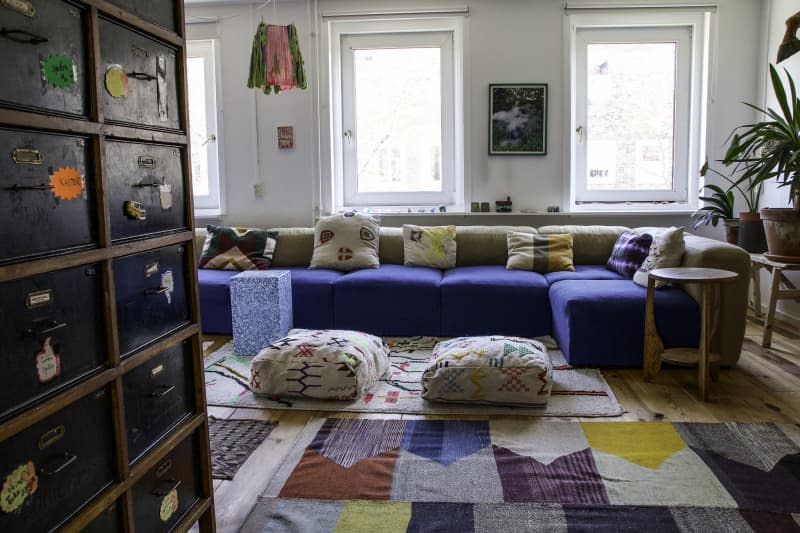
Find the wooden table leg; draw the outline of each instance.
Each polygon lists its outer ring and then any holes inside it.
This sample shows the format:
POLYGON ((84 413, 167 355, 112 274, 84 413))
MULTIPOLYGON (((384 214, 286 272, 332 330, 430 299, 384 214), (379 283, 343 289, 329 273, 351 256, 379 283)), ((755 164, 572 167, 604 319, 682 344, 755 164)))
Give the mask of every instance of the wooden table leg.
POLYGON ((709 357, 711 322, 711 297, 712 283, 703 283, 702 288, 701 311, 701 329, 699 353, 698 368, 698 376, 699 396, 702 402, 707 400, 707 387, 709 372, 709 357))
POLYGON ((650 381, 659 373, 661 366, 661 355, 664 349, 663 343, 658 333, 655 323, 654 300, 655 280, 649 276, 648 281, 646 301, 643 360, 643 372, 645 381, 650 381))
POLYGON ((753 264, 751 272, 751 282, 753 289, 753 297, 752 306, 756 317, 760 317, 763 315, 761 302, 760 279, 760 271, 763 265, 757 264, 753 264))
POLYGON ((762 347, 770 348, 771 342, 774 318, 778 298, 778 294, 780 290, 781 270, 778 268, 773 267, 772 272, 772 280, 769 301, 766 318, 765 319, 762 340, 762 347))

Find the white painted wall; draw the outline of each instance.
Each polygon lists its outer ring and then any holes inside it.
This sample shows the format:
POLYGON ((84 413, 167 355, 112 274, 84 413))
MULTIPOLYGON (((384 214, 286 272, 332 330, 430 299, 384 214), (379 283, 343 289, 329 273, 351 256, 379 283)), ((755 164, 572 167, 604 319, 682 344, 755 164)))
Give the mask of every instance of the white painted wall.
MULTIPOLYGON (((317 80, 316 62, 318 13, 362 8, 371 10, 431 8, 432 2, 419 0, 298 0, 255 11, 252 6, 205 7, 187 6, 187 19, 221 18, 219 31, 222 49, 223 109, 224 149, 227 213, 220 222, 233 225, 278 226, 312 225, 315 197, 319 188, 318 154, 313 140, 319 135, 312 86, 317 80), (261 15, 268 22, 296 24, 310 84, 309 90, 267 96, 245 88, 252 36, 261 15), (293 125, 295 129, 295 150, 277 151, 276 126, 293 125), (253 197, 252 184, 260 179, 266 192, 262 198, 253 197), (254 155, 261 154, 260 170, 254 155), (256 112, 259 125, 256 142, 256 112)), ((492 201, 510 195, 516 209, 561 204, 565 180, 564 129, 566 97, 564 84, 563 5, 559 0, 437 0, 436 7, 469 5, 469 44, 467 49, 470 129, 465 139, 469 170, 468 197, 477 201, 492 201), (487 156, 488 84, 495 82, 540 82, 549 83, 548 156, 487 156)), ((724 141, 734 126, 753 120, 753 113, 740 102, 756 100, 759 95, 764 8, 763 0, 721 0, 718 15, 718 33, 708 119, 707 149, 710 160, 722 158, 724 141)), ((645 217, 625 217, 622 223, 629 226, 648 225, 650 221, 645 217)), ((664 220, 673 224, 689 224, 688 215, 673 215, 664 220)), ((480 218, 481 223, 506 223, 501 216, 480 218)), ((722 230, 709 228, 697 232, 722 238, 722 230)), ((403 219, 387 217, 386 224, 393 224, 403 219)), ((590 224, 593 217, 580 218, 590 224)))

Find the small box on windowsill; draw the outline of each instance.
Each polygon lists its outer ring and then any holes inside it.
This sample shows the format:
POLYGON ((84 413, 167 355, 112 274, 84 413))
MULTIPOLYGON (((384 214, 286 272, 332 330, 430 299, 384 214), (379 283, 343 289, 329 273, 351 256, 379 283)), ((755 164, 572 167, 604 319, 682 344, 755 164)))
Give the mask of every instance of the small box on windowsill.
POLYGON ((505 200, 501 200, 495 201, 496 212, 505 213, 510 213, 512 210, 512 202, 509 195, 505 200))

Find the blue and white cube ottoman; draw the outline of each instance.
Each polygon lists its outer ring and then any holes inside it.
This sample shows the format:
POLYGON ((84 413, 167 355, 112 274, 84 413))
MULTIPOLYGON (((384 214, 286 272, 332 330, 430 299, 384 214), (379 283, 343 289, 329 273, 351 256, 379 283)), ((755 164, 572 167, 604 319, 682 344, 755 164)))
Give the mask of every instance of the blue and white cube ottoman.
POLYGON ((516 337, 496 336, 460 337, 440 342, 434 347, 430 363, 421 378, 423 390, 422 395, 426 400, 511 405, 541 406, 548 402, 552 388, 552 364, 546 345, 536 340, 516 337))
POLYGON ((251 362, 250 390, 255 394, 274 396, 291 396, 320 399, 350 400, 359 398, 376 385, 378 381, 389 369, 389 349, 380 338, 361 332, 345 330, 326 330, 292 329, 287 336, 274 341, 260 352, 251 362))

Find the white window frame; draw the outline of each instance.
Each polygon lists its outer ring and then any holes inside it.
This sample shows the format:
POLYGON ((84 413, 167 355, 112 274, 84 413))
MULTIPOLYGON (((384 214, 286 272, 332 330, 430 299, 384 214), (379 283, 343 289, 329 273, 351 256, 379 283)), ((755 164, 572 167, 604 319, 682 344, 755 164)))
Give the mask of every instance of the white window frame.
POLYGON ((206 70, 205 84, 207 133, 209 137, 204 141, 210 144, 208 167, 209 195, 193 195, 194 209, 194 217, 199 218, 211 218, 225 215, 225 191, 223 173, 221 142, 222 119, 221 98, 221 78, 219 74, 220 64, 220 45, 219 40, 216 36, 216 24, 193 24, 188 26, 186 49, 187 59, 191 57, 202 57, 211 68, 206 70))
POLYGON ((674 9, 637 12, 620 9, 611 9, 607 12, 582 12, 567 15, 569 46, 570 52, 568 70, 570 93, 570 104, 568 108, 569 182, 569 203, 571 211, 643 210, 671 211, 696 209, 698 202, 697 194, 691 194, 698 189, 700 167, 705 159, 705 124, 707 109, 710 13, 694 9, 684 10, 674 9), (673 187, 667 190, 655 191, 620 190, 608 191, 588 191, 586 184, 586 138, 585 134, 586 114, 586 44, 592 42, 678 42, 678 54, 676 65, 676 92, 673 155, 673 187), (651 28, 657 34, 657 38, 645 38, 651 28))
POLYGON ((366 207, 376 210, 447 205, 451 211, 464 210, 464 163, 464 92, 463 17, 450 16, 439 18, 414 18, 399 20, 336 20, 328 22, 330 82, 330 135, 332 178, 331 204, 329 212, 366 207), (345 106, 354 107, 353 83, 345 83, 346 76, 352 78, 352 54, 346 53, 348 45, 367 48, 418 47, 442 46, 442 192, 422 192, 358 193, 355 171, 356 143, 347 143, 347 137, 356 138, 354 114, 344 112, 345 106), (452 62, 446 61, 446 55, 452 56, 452 62))

